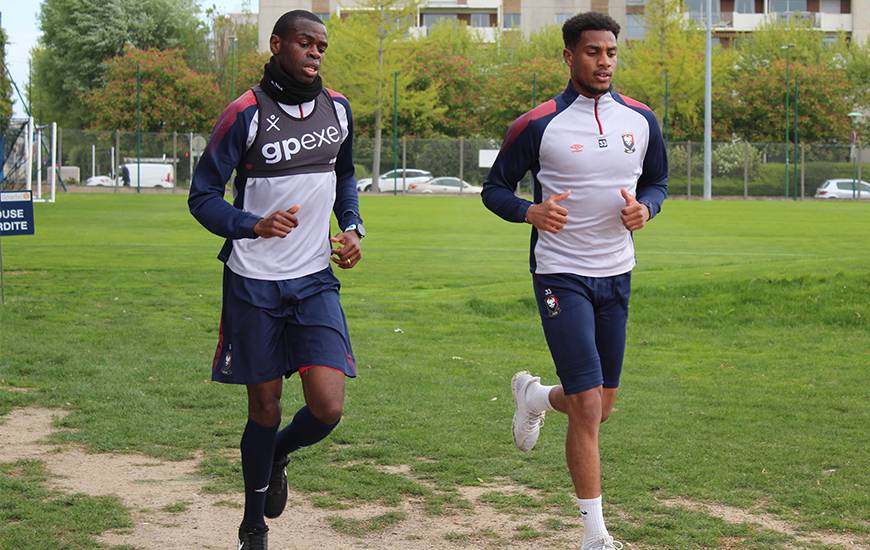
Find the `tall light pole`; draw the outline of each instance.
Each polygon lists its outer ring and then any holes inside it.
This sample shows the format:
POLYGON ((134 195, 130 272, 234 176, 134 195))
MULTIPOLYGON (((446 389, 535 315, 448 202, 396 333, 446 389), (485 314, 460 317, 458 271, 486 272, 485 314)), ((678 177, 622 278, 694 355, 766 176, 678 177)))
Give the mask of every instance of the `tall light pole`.
POLYGON ((237 57, 237 37, 234 35, 230 37, 230 61, 231 65, 230 70, 230 95, 229 100, 232 101, 236 98, 235 93, 236 77, 238 62, 237 57))
POLYGON ((789 171, 790 153, 790 98, 789 96, 790 90, 789 86, 790 82, 790 76, 789 72, 790 66, 790 49, 794 48, 794 44, 786 44, 779 47, 780 49, 785 50, 786 56, 785 98, 785 187, 784 195, 787 199, 789 195, 790 169, 789 171))
MULTIPOLYGON (((394 195, 396 194, 397 188, 398 160, 398 72, 393 72, 393 105, 392 130, 393 138, 392 142, 393 156, 393 179, 394 195)), ((404 187, 404 178, 403 181, 403 192, 407 190, 404 187)))
POLYGON ((139 194, 141 187, 141 63, 137 62, 136 83, 136 143, 137 165, 137 179, 136 190, 139 194))
POLYGON ((712 199, 712 184, 711 180, 712 158, 712 51, 712 0, 706 0, 706 40, 705 63, 705 89, 704 112, 704 179, 703 196, 706 201, 712 199))
POLYGON ((864 116, 862 112, 858 111, 849 112, 848 114, 852 122, 852 129, 851 142, 853 165, 853 198, 861 199, 861 188, 858 164, 859 148, 859 140, 857 139, 858 129, 858 125, 862 117, 864 116))

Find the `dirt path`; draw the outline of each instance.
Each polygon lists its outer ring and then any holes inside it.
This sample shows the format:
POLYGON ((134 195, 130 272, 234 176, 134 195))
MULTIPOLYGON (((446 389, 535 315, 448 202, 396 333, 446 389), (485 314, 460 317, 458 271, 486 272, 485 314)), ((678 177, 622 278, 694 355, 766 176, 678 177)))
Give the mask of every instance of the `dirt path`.
MULTIPOLYGON (((235 533, 241 513, 242 495, 214 495, 203 492, 204 480, 196 474, 200 457, 184 461, 168 462, 137 454, 88 453, 73 445, 50 445, 45 439, 55 430, 54 421, 66 415, 66 411, 37 408, 16 409, 0 420, 0 463, 32 458, 44 462, 50 474, 49 485, 62 492, 117 496, 130 511, 134 525, 131 529, 105 532, 99 540, 106 545, 128 545, 145 549, 187 548, 222 549, 235 548, 235 533)), ((459 488, 460 494, 474 506, 471 510, 454 515, 432 516, 425 513, 422 499, 405 500, 398 508, 365 503, 348 510, 328 510, 312 506, 308 494, 291 492, 287 510, 279 519, 269 521, 272 550, 323 550, 368 549, 410 550, 511 548, 518 550, 575 548, 583 533, 578 521, 550 535, 527 540, 516 537, 519 527, 526 526, 544 532, 543 522, 549 516, 538 514, 504 514, 479 501, 482 494, 492 490, 507 493, 532 491, 505 483, 493 485, 459 488), (405 518, 385 530, 357 537, 339 532, 330 527, 330 519, 364 520, 389 512, 401 512, 405 518)), ((752 524, 790 536, 800 545, 825 544, 836 548, 870 550, 867 539, 828 532, 805 532, 788 522, 756 510, 743 510, 715 503, 706 503, 680 498, 659 501, 662 505, 696 510, 733 524, 752 524)), ((382 467, 388 473, 413 477, 408 466, 382 467)), ((723 548, 740 548, 740 540, 733 546, 723 539, 723 548)), ((639 550, 639 545, 625 545, 630 549, 639 550)))
MULTIPOLYGON (((13 410, 0 425, 0 462, 9 462, 25 458, 42 460, 51 474, 51 486, 63 492, 118 496, 131 513, 134 525, 131 530, 105 532, 99 539, 107 545, 130 545, 141 548, 179 548, 224 549, 235 548, 235 533, 241 513, 241 495, 213 495, 202 492, 203 480, 196 475, 199 458, 176 462, 167 462, 136 454, 91 454, 73 446, 53 446, 44 440, 54 430, 53 421, 66 415, 64 411, 34 408, 13 410), (172 513, 165 508, 182 502, 189 503, 185 511, 172 513)), ((510 491, 512 487, 463 488, 463 495, 475 506, 468 514, 434 517, 424 513, 422 500, 404 501, 399 509, 364 504, 349 510, 327 510, 313 507, 306 495, 291 492, 288 508, 280 518, 269 521, 271 548, 278 550, 388 549, 393 550, 422 550, 452 548, 510 548, 515 549, 574 548, 583 534, 578 524, 553 536, 525 541, 514 539, 518 526, 527 525, 542 530, 543 515, 516 516, 499 513, 476 500, 483 492, 494 489, 510 491), (359 537, 338 533, 329 526, 329 517, 362 520, 396 510, 404 513, 405 519, 382 532, 359 537)))
POLYGON ((701 512, 734 524, 753 524, 769 530, 786 534, 795 538, 799 543, 817 545, 822 544, 837 548, 852 550, 865 550, 869 548, 866 540, 860 541, 857 535, 853 536, 830 532, 822 532, 818 531, 810 532, 801 531, 798 526, 760 511, 749 511, 717 503, 707 503, 681 498, 661 500, 659 502, 669 507, 678 507, 701 512))

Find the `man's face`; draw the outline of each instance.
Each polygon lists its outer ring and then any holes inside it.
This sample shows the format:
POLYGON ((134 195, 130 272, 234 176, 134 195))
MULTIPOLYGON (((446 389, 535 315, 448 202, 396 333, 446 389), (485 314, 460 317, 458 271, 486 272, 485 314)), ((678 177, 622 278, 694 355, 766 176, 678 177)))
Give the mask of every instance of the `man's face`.
POLYGON ((607 91, 611 85, 617 62, 617 48, 616 37, 611 31, 599 30, 588 30, 582 32, 578 41, 573 50, 567 48, 563 49, 563 58, 570 68, 572 82, 576 90, 581 94, 588 97, 596 97, 607 91))
POLYGON ((328 45, 325 25, 306 19, 300 18, 283 38, 273 34, 270 39, 270 49, 282 70, 298 81, 305 83, 311 83, 317 77, 322 59, 328 45))

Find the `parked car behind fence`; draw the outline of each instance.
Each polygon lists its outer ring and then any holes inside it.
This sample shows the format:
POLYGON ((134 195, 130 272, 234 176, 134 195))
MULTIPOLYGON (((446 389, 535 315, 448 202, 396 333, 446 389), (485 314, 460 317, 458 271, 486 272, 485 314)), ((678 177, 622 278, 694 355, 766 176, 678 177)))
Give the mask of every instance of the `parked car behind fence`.
POLYGON ((378 181, 378 185, 374 185, 372 178, 364 178, 357 181, 357 187, 358 191, 379 191, 384 192, 403 191, 408 190, 410 185, 416 183, 423 183, 433 178, 431 172, 417 169, 408 168, 389 171, 381 175, 378 181))
POLYGON ((408 186, 408 191, 414 193, 423 193, 427 194, 436 193, 457 193, 480 194, 482 191, 482 187, 472 185, 465 181, 455 177, 438 177, 423 183, 413 183, 408 186))
POLYGON ((861 199, 870 200, 870 183, 860 180, 840 178, 826 180, 822 185, 817 188, 814 197, 825 199, 861 199))

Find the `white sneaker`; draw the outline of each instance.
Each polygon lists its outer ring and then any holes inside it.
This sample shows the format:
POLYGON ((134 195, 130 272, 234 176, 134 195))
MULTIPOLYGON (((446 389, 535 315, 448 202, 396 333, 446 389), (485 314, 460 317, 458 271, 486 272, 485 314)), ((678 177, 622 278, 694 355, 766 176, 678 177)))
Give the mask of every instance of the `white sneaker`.
POLYGON ((543 425, 546 411, 534 411, 527 406, 526 391, 531 384, 540 382, 540 378, 531 376, 527 371, 519 371, 512 377, 512 391, 516 409, 513 417, 512 426, 513 439, 518 449, 524 452, 531 450, 535 446, 540 433, 540 429, 543 425))
POLYGON ((623 545, 620 541, 615 541, 611 535, 605 535, 590 541, 585 541, 582 543, 581 550, 623 550, 623 545))

